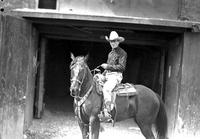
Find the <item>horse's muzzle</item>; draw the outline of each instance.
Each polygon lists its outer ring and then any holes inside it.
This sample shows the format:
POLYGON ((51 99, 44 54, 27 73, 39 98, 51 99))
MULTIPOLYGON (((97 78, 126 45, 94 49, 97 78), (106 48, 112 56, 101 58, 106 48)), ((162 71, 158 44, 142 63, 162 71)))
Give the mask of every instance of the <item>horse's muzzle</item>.
POLYGON ((74 88, 70 87, 70 94, 73 98, 74 97, 78 96, 79 92, 79 89, 78 88, 74 88))

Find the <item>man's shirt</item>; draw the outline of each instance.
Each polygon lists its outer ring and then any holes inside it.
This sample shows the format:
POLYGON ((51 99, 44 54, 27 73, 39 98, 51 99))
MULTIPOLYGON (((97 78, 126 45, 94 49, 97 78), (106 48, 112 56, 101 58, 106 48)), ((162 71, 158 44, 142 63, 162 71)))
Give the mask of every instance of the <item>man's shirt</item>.
POLYGON ((123 49, 118 46, 117 48, 111 49, 113 50, 109 53, 107 61, 108 67, 105 69, 112 72, 123 72, 125 70, 126 66, 127 54, 123 49))

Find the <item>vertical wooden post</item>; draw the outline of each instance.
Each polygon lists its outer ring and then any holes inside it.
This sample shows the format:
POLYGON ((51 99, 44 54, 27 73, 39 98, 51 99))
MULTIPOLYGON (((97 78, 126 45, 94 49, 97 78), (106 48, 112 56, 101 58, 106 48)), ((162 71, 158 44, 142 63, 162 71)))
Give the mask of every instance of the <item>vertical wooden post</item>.
POLYGON ((42 117, 43 105, 43 99, 45 91, 44 84, 45 67, 45 60, 46 46, 47 40, 44 38, 42 38, 40 42, 40 50, 39 59, 40 57, 39 66, 37 83, 36 94, 36 107, 35 116, 36 118, 40 118, 42 117))
MULTIPOLYGON (((0 88, 0 139, 4 137, 2 137, 3 128, 3 124, 2 125, 1 123, 3 123, 3 98, 3 94, 1 90, 4 79, 4 78, 1 77, 2 68, 1 63, 0 61, 0 71, 1 69, 0 73, 1 81, 0 88)), ((4 16, 0 15, 0 52, 3 52, 2 51, 2 46, 3 48, 2 44, 3 45, 2 41, 3 37, 3 17, 4 16)), ((0 58, 2 54, 0 53, 0 58)))
POLYGON ((166 54, 165 50, 163 50, 161 56, 160 69, 159 83, 160 85, 160 95, 163 100, 164 83, 164 75, 165 61, 165 52, 166 54))
POLYGON ((181 85, 180 79, 181 77, 180 73, 180 69, 182 64, 182 47, 181 38, 175 38, 169 42, 169 46, 168 50, 166 68, 165 77, 166 75, 165 82, 165 101, 168 117, 168 122, 169 120, 168 127, 168 136, 171 137, 174 133, 177 111, 179 103, 179 97, 180 89, 179 89, 181 85))
POLYGON ((37 58, 38 52, 38 39, 39 35, 37 29, 33 27, 32 26, 32 30, 30 40, 30 46, 29 51, 27 51, 29 58, 29 64, 27 78, 27 86, 26 90, 27 90, 25 95, 26 97, 25 101, 24 124, 24 131, 29 128, 32 122, 34 109, 34 104, 35 88, 37 68, 37 62, 38 56, 37 58))

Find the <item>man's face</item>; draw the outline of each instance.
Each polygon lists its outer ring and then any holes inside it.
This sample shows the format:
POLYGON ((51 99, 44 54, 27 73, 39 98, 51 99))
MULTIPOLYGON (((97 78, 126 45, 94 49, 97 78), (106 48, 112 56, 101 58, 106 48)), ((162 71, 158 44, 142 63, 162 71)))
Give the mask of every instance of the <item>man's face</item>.
POLYGON ((119 43, 119 41, 115 40, 111 41, 110 40, 110 44, 112 48, 114 48, 118 47, 119 43))

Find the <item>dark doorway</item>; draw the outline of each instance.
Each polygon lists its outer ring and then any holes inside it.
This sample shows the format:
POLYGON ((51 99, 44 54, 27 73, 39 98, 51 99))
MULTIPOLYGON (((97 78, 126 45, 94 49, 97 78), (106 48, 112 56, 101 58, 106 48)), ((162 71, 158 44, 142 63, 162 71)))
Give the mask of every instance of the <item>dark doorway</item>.
MULTIPOLYGON (((64 103, 57 107, 64 107, 63 109, 67 110, 68 109, 72 110, 73 99, 70 95, 69 91, 70 83, 70 74, 69 65, 71 61, 70 55, 71 51, 75 56, 82 55, 89 55, 88 64, 91 70, 103 63, 106 62, 108 53, 111 49, 108 43, 92 42, 82 41, 60 40, 54 40, 52 39, 48 41, 47 48, 46 60, 45 83, 45 95, 44 99, 46 106, 51 105, 51 101, 57 100, 57 102, 52 102, 54 106, 58 103, 64 101, 64 103)), ((157 47, 150 46, 146 47, 142 46, 123 44, 122 42, 121 47, 128 53, 127 66, 124 76, 123 83, 127 82, 137 84, 143 84, 149 87, 155 91, 159 94, 160 92, 160 88, 159 80, 161 49, 157 47)))

